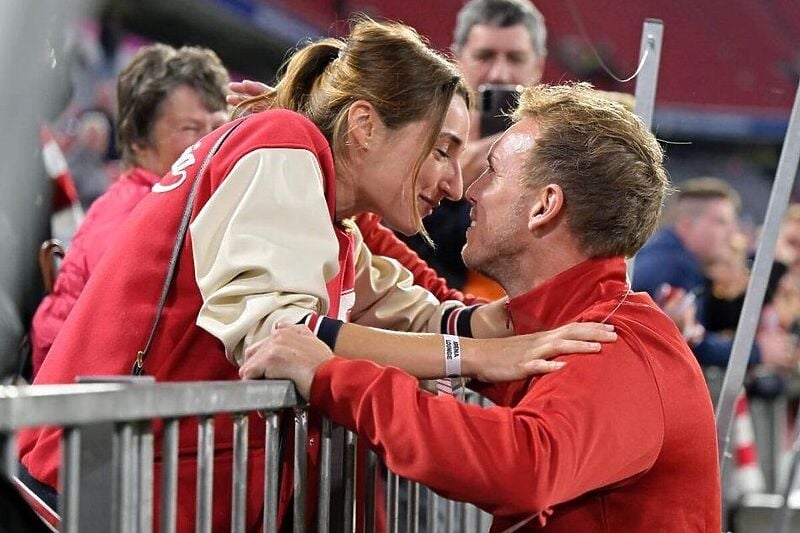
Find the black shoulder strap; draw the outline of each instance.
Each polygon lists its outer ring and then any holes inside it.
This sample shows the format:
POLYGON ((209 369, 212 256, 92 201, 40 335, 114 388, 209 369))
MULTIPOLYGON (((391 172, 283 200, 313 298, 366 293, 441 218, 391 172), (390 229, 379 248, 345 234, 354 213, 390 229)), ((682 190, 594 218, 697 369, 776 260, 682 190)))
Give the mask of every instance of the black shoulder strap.
POLYGON ((195 178, 187 200, 172 252, 167 273, 163 285, 161 295, 148 338, 143 349, 138 351, 131 371, 132 375, 141 376, 144 371, 143 365, 156 333, 162 312, 174 275, 181 249, 190 220, 199 185, 210 161, 225 140, 243 121, 239 121, 218 138, 216 142, 206 156, 195 178))

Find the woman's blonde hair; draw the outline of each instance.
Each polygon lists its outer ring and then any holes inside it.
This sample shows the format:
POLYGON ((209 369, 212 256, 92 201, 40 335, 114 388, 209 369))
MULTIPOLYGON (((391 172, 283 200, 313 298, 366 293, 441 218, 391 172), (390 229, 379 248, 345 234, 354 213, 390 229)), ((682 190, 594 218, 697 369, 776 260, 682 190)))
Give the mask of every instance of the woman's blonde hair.
MULTIPOLYGON (((399 23, 377 22, 365 17, 354 20, 350 34, 346 39, 321 39, 297 51, 285 64, 281 78, 273 90, 243 102, 237 107, 235 114, 278 108, 293 110, 309 118, 325 135, 333 149, 334 157, 346 164, 345 144, 348 132, 348 112, 350 105, 359 100, 367 101, 375 108, 383 122, 390 129, 397 129, 415 121, 429 119, 433 123, 414 166, 411 191, 416 191, 419 169, 434 146, 452 98, 456 93, 464 97, 469 107, 471 97, 462 76, 454 64, 428 46, 415 30, 399 23)), ((427 237, 415 204, 411 203, 417 230, 427 237)))

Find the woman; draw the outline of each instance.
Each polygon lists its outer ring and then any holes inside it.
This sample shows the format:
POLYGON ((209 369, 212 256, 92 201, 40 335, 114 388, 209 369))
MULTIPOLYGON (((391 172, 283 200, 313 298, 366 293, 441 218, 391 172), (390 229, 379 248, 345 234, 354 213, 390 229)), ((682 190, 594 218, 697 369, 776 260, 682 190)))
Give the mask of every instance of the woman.
MULTIPOLYGON (((405 26, 364 20, 356 23, 347 41, 321 40, 293 55, 275 92, 258 101, 269 110, 234 121, 188 148, 135 211, 116 245, 107 252, 37 376, 37 383, 67 383, 80 374, 143 373, 164 381, 238 379, 237 368, 248 350, 280 323, 305 323, 339 354, 397 365, 421 377, 442 377, 445 368, 442 336, 393 333, 364 326, 419 332, 447 330, 484 337, 508 335, 502 303, 467 309, 459 302, 441 303, 413 283, 409 273, 390 260, 371 256, 348 218, 366 211, 376 212, 401 231, 413 234, 442 197, 461 196, 461 175, 429 183, 418 180, 418 170, 433 147, 454 94, 463 83, 455 67, 423 44, 415 32, 405 26), (162 310, 159 304, 169 263, 176 266, 162 310), (185 240, 161 237, 178 234, 187 204, 190 222, 185 240)), ((489 380, 509 379, 547 368, 547 362, 530 360, 565 352, 596 351, 596 344, 570 340, 554 349, 551 336, 497 340, 463 339, 461 374, 489 380)), ((20 435, 21 461, 36 480, 55 487, 58 462, 58 432, 46 430, 20 435)), ((194 528, 195 427, 188 420, 181 428, 182 453, 179 459, 178 523, 183 530, 194 528)), ((229 524, 231 427, 216 423, 214 531, 229 524)), ((251 457, 248 525, 257 528, 263 481, 263 433, 257 424, 250 432, 251 457)), ((582 325, 566 333, 569 338, 610 340, 601 328, 582 325)), ((311 427, 309 445, 312 473, 319 441, 311 427)))

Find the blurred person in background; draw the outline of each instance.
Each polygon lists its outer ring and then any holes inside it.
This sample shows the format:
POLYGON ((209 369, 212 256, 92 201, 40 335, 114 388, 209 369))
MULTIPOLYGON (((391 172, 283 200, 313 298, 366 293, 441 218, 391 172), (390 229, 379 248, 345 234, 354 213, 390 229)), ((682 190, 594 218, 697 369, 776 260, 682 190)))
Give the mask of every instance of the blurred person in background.
POLYGON ((67 155, 67 163, 73 177, 83 208, 87 209, 97 198, 105 192, 114 177, 107 163, 107 157, 112 129, 107 117, 99 112, 89 111, 82 114, 78 119, 77 133, 76 138, 67 155))
MULTIPOLYGON (((245 104, 254 112, 217 130, 186 149, 130 217, 97 268, 36 377, 35 384, 71 383, 77 375, 149 375, 160 381, 239 380, 239 367, 279 323, 303 324, 339 354, 399 366, 421 378, 445 377, 444 334, 460 335, 462 374, 494 382, 554 371, 563 365, 540 360, 563 353, 598 352, 601 342, 616 338, 605 325, 585 323, 509 338, 513 334, 503 302, 472 307, 453 301, 442 303, 413 282, 413 276, 394 261, 371 254, 350 218, 365 211, 376 212, 409 235, 421 230, 421 221, 443 197, 458 198, 462 193, 460 174, 431 174, 422 182, 419 170, 435 145, 454 96, 467 90, 457 67, 426 46, 415 31, 403 25, 359 19, 346 39, 321 39, 293 54, 276 89, 245 104), (174 263, 174 279, 164 277, 174 263), (159 303, 166 286, 170 297, 159 303), (183 227, 186 240, 176 238, 183 227)), ((35 485, 57 486, 59 431, 50 428, 19 433, 21 472, 35 485)), ((215 434, 213 530, 222 530, 230 525, 233 430, 220 416, 215 434)), ((195 529, 196 425, 187 419, 180 426, 178 522, 181 532, 195 529)), ((263 420, 251 415, 251 428, 247 524, 250 529, 261 527, 259 513, 263 500, 263 420)), ((309 495, 314 493, 320 439, 318 417, 312 416, 309 425, 309 495)), ((291 506, 291 476, 283 475, 278 515, 283 519, 291 506)), ((155 437, 158 450, 161 435, 157 427, 155 437)))
MULTIPOLYGON (((69 246, 51 294, 45 297, 34 315, 31 330, 33 374, 37 372, 95 268, 109 247, 119 236, 119 230, 131 212, 170 168, 182 151, 227 120, 226 90, 229 79, 227 71, 213 51, 204 48, 186 47, 178 49, 162 44, 154 44, 141 49, 118 77, 118 135, 126 170, 92 206, 69 246)), ((92 124, 98 121, 93 119, 86 127, 95 145, 97 158, 102 158, 107 148, 103 135, 92 124)))
MULTIPOLYGON (((705 330, 708 323, 707 269, 716 263, 727 260, 738 228, 737 215, 740 204, 738 193, 726 182, 717 178, 706 177, 685 181, 665 212, 665 224, 638 253, 634 261, 633 290, 645 290, 660 304, 683 332, 693 332, 686 337, 702 366, 726 367, 733 342, 727 335, 705 330), (698 329, 693 322, 695 318, 703 329, 698 329)), ((762 363, 777 367, 790 367, 794 365, 789 337, 783 330, 770 330, 760 332, 751 352, 750 364, 762 363)))

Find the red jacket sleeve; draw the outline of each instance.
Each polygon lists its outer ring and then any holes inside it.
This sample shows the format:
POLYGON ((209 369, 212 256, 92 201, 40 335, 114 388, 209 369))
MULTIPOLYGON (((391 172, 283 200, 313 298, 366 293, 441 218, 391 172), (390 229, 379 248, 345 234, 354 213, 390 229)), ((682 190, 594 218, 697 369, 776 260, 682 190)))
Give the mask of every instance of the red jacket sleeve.
POLYGON ((452 300, 459 300, 468 305, 486 302, 484 300, 448 287, 445 280, 439 276, 433 269, 391 231, 380 223, 381 218, 377 215, 372 213, 365 213, 356 217, 356 222, 362 234, 365 244, 373 254, 393 258, 398 261, 413 274, 415 283, 431 292, 439 301, 452 300))
POLYGON ((415 378, 397 369, 380 367, 370 362, 335 358, 319 368, 312 387, 310 403, 337 423, 356 431, 360 438, 365 438, 395 473, 427 485, 448 498, 469 501, 497 516, 531 515, 595 489, 623 482, 648 470, 653 465, 661 447, 664 431, 660 399, 646 362, 633 355, 607 354, 565 357, 570 363, 558 372, 540 378, 517 406, 487 408, 465 404, 451 397, 437 397, 419 390, 415 378))

